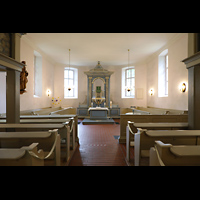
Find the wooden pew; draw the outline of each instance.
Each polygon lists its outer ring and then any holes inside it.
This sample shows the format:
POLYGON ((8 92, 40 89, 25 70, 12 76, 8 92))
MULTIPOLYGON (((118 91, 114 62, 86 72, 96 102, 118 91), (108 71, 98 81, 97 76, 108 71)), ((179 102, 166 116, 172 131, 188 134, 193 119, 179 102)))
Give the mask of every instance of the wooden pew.
MULTIPOLYGON (((38 143, 38 148, 42 149, 44 151, 44 155, 42 158, 40 155, 39 159, 44 160, 45 160, 45 165, 53 165, 60 166, 60 136, 58 133, 58 128, 53 130, 37 132, 0 132, 0 148, 19 148, 23 146, 29 145, 32 143, 38 143)), ((31 155, 34 157, 38 158, 37 155, 33 155, 33 152, 31 155)))
POLYGON ((79 143, 78 132, 78 116, 73 114, 68 114, 66 115, 22 115, 21 114, 20 119, 65 119, 74 118, 75 124, 75 140, 78 144, 79 143))
MULTIPOLYGON (((47 124, 56 124, 60 123, 65 125, 69 125, 70 127, 70 131, 71 129, 74 130, 69 133, 71 133, 70 135, 72 142, 72 148, 74 151, 75 144, 75 123, 73 122, 74 118, 70 118, 66 119, 20 119, 20 124, 40 124, 38 123, 47 124), (71 126, 71 125, 74 125, 73 129, 71 126)), ((0 119, 0 124, 6 124, 6 120, 4 119, 0 119)))
POLYGON ((58 114, 63 115, 72 114, 76 114, 77 110, 76 112, 76 108, 70 107, 66 107, 68 108, 63 108, 59 110, 55 111, 53 111, 49 114, 52 115, 57 115, 58 114))
POLYGON ((120 132, 119 143, 126 143, 126 130, 127 122, 130 121, 137 123, 165 123, 163 122, 171 123, 175 123, 179 122, 181 123, 186 122, 187 124, 188 120, 188 115, 127 115, 121 114, 120 117, 120 132))
POLYGON ((0 124, 0 132, 19 132, 42 131, 46 131, 54 129, 58 129, 58 132, 60 135, 61 140, 65 140, 65 143, 62 143, 62 147, 64 147, 60 150, 64 150, 64 157, 67 161, 69 159, 70 153, 70 126, 67 124, 0 124))
POLYGON ((140 161, 140 157, 149 157, 149 151, 151 147, 153 147, 156 140, 160 140, 166 143, 169 143, 173 145, 199 145, 200 143, 200 130, 161 130, 163 131, 158 130, 150 131, 152 130, 147 131, 146 129, 142 129, 138 128, 138 132, 134 135, 134 139, 135 143, 134 148, 134 154, 135 166, 139 166, 140 161))
POLYGON ((13 148, 11 149, 0 148, 0 166, 44 166, 44 160, 36 158, 31 155, 33 153, 36 155, 40 157, 44 157, 44 152, 41 150, 38 151, 37 148, 38 143, 33 143, 33 144, 16 149, 13 148))
POLYGON ((163 142, 159 141, 155 141, 155 146, 150 148, 150 166, 200 166, 200 146, 198 145, 180 145, 164 144, 163 142))
MULTIPOLYGON (((78 132, 78 116, 73 114, 62 115, 56 114, 58 115, 20 115, 20 119, 66 119, 66 120, 70 118, 74 118, 75 122, 75 130, 74 128, 75 134, 75 142, 79 143, 78 132)), ((6 121, 6 116, 4 115, 5 116, 0 116, 0 119, 5 119, 6 121)))
POLYGON ((134 134, 137 133, 139 127, 140 128, 150 130, 183 130, 188 129, 188 123, 136 123, 129 121, 128 121, 126 129, 126 158, 129 163, 130 157, 130 146, 134 146, 134 142, 131 141, 134 141, 134 134), (130 144, 132 143, 133 145, 130 144))

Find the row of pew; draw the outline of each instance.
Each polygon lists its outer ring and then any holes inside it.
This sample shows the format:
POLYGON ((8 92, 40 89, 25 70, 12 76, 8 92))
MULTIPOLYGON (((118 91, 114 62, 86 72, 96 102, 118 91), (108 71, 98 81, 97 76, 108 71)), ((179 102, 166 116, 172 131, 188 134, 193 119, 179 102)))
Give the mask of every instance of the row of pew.
POLYGON ((72 152, 74 152, 76 147, 78 143, 77 128, 77 116, 65 115, 60 115, 52 117, 49 115, 37 116, 29 115, 31 116, 25 115, 27 116, 20 116, 20 124, 7 124, 6 119, 0 118, 0 166, 61 166, 61 160, 65 161, 66 163, 70 160, 72 152))
POLYGON ((187 130, 188 126, 188 123, 136 123, 128 121, 126 129, 126 158, 127 162, 130 162, 130 150, 131 146, 134 146, 134 166, 141 166, 141 157, 149 157, 149 165, 152 166, 200 166, 200 130, 187 130))

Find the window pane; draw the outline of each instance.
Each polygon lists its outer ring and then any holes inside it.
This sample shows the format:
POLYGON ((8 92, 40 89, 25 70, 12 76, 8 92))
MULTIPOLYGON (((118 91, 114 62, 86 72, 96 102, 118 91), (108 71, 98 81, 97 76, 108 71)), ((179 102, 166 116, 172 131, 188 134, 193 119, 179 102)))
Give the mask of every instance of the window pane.
POLYGON ((132 73, 132 77, 135 77, 135 69, 131 69, 132 73))
POLYGON ((69 70, 69 78, 72 78, 73 80, 73 71, 71 70, 69 70))
POLYGON ((129 97, 130 95, 130 90, 129 93, 126 89, 126 97, 129 97))
POLYGON ((166 69, 166 81, 168 81, 168 69, 166 69))
POLYGON ((135 87, 135 78, 132 78, 132 86, 135 87))
POLYGON ((165 95, 168 95, 168 82, 166 82, 165 91, 165 95))
POLYGON ((67 87, 68 83, 68 79, 64 79, 64 87, 67 87))
POLYGON ((135 88, 132 88, 130 95, 133 96, 134 96, 135 92, 135 88))
POLYGON ((166 57, 166 68, 168 68, 168 55, 166 55, 165 59, 166 57))
POLYGON ((64 71, 64 78, 68 78, 68 70, 66 68, 64 71))
POLYGON ((126 86, 130 87, 130 79, 127 79, 127 85, 126 86))
POLYGON ((129 78, 130 76, 130 70, 128 68, 126 71, 126 77, 129 78))
POLYGON ((69 79, 69 86, 71 86, 72 88, 73 84, 73 79, 69 79))
POLYGON ((68 95, 69 97, 73 97, 73 93, 74 89, 69 90, 71 91, 68 90, 68 95))

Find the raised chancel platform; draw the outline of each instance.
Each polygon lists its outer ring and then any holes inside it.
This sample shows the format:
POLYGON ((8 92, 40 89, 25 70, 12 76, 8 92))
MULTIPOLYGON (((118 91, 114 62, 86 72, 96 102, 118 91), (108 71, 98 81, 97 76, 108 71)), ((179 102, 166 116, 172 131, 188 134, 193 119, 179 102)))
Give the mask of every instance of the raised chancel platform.
POLYGON ((103 119, 99 120, 95 120, 87 119, 87 118, 83 120, 82 123, 83 125, 87 125, 100 124, 113 124, 116 122, 112 119, 108 119, 104 120, 106 119, 102 120, 103 119))

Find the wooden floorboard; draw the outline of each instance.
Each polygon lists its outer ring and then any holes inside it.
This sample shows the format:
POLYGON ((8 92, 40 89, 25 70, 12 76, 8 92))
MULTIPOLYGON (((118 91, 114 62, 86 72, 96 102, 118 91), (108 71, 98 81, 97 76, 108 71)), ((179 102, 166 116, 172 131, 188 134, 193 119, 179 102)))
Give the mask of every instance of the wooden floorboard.
MULTIPOLYGON (((118 124, 109 124, 103 125, 105 124, 97 125, 84 125, 80 123, 78 129, 79 145, 74 154, 69 164, 69 166, 127 166, 125 159, 125 154, 123 145, 119 144, 118 141, 115 136, 119 136, 120 134, 120 125, 118 124)), ((115 119, 116 122, 120 122, 120 119, 115 119)), ((83 120, 79 119, 79 123, 80 122, 83 120)))

